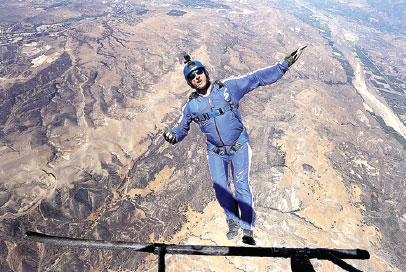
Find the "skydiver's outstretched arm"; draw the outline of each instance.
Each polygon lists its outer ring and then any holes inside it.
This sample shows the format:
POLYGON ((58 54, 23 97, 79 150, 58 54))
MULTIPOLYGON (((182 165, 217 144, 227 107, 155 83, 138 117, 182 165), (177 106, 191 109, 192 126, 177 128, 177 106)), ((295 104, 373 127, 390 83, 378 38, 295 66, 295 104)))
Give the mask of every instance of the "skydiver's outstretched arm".
POLYGON ((272 66, 260 69, 254 72, 248 74, 244 76, 228 79, 224 81, 224 84, 230 87, 230 90, 233 90, 232 96, 238 101, 247 93, 251 91, 260 86, 271 84, 281 78, 289 68, 291 66, 296 62, 304 50, 308 46, 302 46, 287 56, 281 61, 272 66))
POLYGON ((284 60, 275 64, 275 65, 263 68, 256 71, 243 76, 227 79, 223 83, 228 86, 231 92, 231 96, 238 102, 244 95, 260 86, 268 85, 276 81, 282 77, 289 68, 288 63, 284 60))

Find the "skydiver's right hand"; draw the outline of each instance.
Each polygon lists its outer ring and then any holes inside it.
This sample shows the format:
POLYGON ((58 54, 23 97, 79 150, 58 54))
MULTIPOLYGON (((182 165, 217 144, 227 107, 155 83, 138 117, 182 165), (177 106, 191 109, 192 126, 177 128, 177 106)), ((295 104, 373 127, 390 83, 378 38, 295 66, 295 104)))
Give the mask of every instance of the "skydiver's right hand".
POLYGON ((171 131, 168 130, 164 132, 163 135, 164 139, 168 142, 172 144, 175 144, 176 142, 176 138, 171 131))

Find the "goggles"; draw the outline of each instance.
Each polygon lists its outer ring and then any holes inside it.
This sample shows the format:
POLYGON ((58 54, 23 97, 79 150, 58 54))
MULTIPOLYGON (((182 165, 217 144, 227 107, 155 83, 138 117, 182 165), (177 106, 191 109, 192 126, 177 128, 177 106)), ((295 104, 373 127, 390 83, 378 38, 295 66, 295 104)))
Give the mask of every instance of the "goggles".
POLYGON ((204 72, 203 69, 198 69, 189 74, 188 78, 191 80, 193 80, 197 74, 198 75, 204 74, 202 73, 204 72))

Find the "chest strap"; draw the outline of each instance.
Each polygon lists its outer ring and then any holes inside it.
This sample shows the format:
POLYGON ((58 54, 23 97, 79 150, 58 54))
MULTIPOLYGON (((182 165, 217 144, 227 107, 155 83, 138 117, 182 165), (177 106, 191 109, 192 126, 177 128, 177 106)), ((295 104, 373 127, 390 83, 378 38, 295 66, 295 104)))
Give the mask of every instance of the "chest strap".
POLYGON ((198 114, 197 117, 200 122, 202 122, 221 115, 228 111, 233 110, 233 107, 229 104, 224 107, 214 110, 214 111, 201 114, 198 114))

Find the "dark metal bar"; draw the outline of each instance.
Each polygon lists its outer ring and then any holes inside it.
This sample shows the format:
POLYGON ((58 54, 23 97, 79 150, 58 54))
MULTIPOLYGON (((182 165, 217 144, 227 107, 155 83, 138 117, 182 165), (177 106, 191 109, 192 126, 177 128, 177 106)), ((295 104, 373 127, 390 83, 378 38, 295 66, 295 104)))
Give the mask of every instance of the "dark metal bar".
POLYGON ((295 256, 291 257, 291 271, 294 272, 315 272, 314 268, 309 259, 305 257, 293 257, 295 256))
POLYGON ((333 253, 329 253, 330 256, 329 259, 332 262, 343 269, 350 272, 362 272, 362 271, 357 269, 349 264, 340 259, 335 256, 334 255, 333 253))
POLYGON ((332 249, 318 248, 314 249, 306 248, 285 248, 263 247, 247 247, 225 246, 207 246, 185 245, 167 245, 166 249, 168 254, 206 255, 227 256, 240 256, 263 257, 276 257, 289 258, 293 256, 304 256, 307 258, 313 258, 329 260, 331 256, 327 253, 332 253, 337 257, 341 259, 369 259, 369 255, 368 251, 357 249, 353 250, 347 249, 332 249))
POLYGON ((158 249, 158 272, 165 272, 165 258, 166 250, 165 246, 159 246, 158 249))
POLYGON ((128 250, 132 250, 144 252, 153 253, 155 248, 154 244, 142 244, 130 242, 114 241, 94 240, 84 239, 70 238, 66 237, 52 236, 34 232, 28 232, 24 234, 24 239, 42 243, 57 245, 61 246, 80 247, 86 248, 109 249, 128 250))
POLYGON ((314 249, 306 248, 286 248, 264 247, 248 247, 226 246, 212 246, 190 245, 171 245, 155 243, 147 244, 141 244, 132 242, 112 241, 94 240, 73 238, 53 236, 32 232, 28 232, 24 235, 24 239, 44 243, 66 246, 92 248, 111 249, 132 250, 157 254, 156 248, 161 247, 165 247, 165 254, 197 255, 228 256, 240 256, 263 257, 278 257, 289 258, 293 256, 305 256, 308 258, 314 258, 328 260, 331 258, 330 253, 334 254, 334 256, 340 259, 370 259, 369 251, 357 249, 332 249, 318 248, 314 249))
POLYGON ((350 272, 357 272, 361 271, 342 261, 342 259, 369 259, 370 255, 368 251, 359 249, 334 249, 318 248, 314 249, 306 248, 286 248, 264 247, 248 247, 226 246, 211 246, 189 245, 172 245, 156 243, 148 244, 141 244, 132 242, 112 241, 94 240, 73 238, 52 236, 34 232, 28 232, 24 234, 24 239, 42 243, 64 246, 117 250, 133 250, 143 252, 151 253, 159 255, 159 271, 165 271, 165 254, 201 255, 220 256, 239 256, 262 257, 273 257, 292 258, 292 272, 295 265, 301 260, 305 260, 308 264, 309 272, 311 264, 308 259, 313 258, 332 261, 333 263, 350 272))

